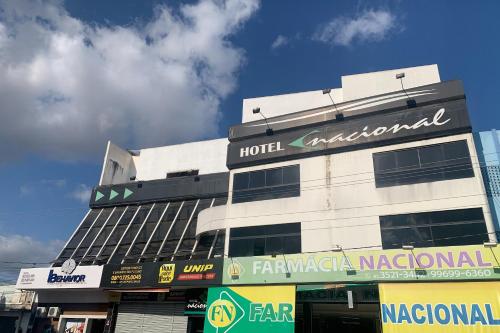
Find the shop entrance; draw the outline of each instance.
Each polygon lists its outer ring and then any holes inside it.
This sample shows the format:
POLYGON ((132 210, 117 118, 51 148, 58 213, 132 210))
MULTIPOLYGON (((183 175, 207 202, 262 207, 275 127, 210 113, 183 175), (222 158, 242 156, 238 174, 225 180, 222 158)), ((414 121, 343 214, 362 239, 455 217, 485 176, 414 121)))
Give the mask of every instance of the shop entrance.
POLYGON ((377 285, 355 285, 351 286, 337 285, 318 285, 314 286, 297 286, 297 299, 295 333, 302 333, 380 333, 381 331, 378 290, 377 285))
POLYGON ((90 333, 103 333, 104 331, 106 320, 107 319, 89 319, 87 326, 87 332, 90 333))
POLYGON ((201 317, 188 317, 188 326, 187 333, 203 333, 204 323, 205 318, 200 316, 201 317))

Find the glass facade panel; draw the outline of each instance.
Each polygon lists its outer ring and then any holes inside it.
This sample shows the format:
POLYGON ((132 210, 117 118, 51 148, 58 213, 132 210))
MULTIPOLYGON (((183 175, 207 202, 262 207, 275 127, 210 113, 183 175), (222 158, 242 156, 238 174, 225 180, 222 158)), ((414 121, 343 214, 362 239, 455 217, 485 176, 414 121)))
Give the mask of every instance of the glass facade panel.
POLYGON ((169 258, 173 255, 176 248, 178 244, 190 218, 196 206, 197 200, 193 200, 189 201, 185 201, 183 206, 167 238, 165 245, 161 251, 160 258, 169 258))
POLYGON ((480 208, 466 209, 408 214, 381 216, 380 220, 382 243, 384 249, 391 249, 400 248, 404 245, 412 245, 416 247, 451 246, 464 245, 481 244, 489 239, 481 207, 480 208))
POLYGON ((54 262, 54 266, 60 266, 65 260, 69 259, 76 249, 78 245, 82 240, 85 236, 90 227, 94 222, 98 215, 101 211, 101 209, 92 209, 87 215, 83 222, 81 224, 77 232, 73 236, 59 256, 54 262))
POLYGON ((126 207, 116 207, 116 208, 111 216, 108 220, 106 224, 102 227, 100 232, 94 241, 84 260, 89 261, 87 260, 94 259, 99 252, 104 243, 112 231, 117 222, 125 211, 126 207))
POLYGON ((209 253, 216 235, 216 232, 210 232, 200 236, 196 247, 193 253, 191 258, 194 259, 204 259, 208 258, 209 253))
POLYGON ((161 221, 153 235, 149 244, 144 253, 145 261, 152 261, 155 257, 160 249, 160 247, 166 236, 168 231, 172 224, 175 217, 179 211, 179 210, 183 202, 171 202, 163 216, 161 221))
POLYGON ((236 190, 248 189, 249 181, 249 173, 238 173, 240 174, 235 174, 233 180, 233 189, 236 190))
POLYGON ((409 149, 379 153, 373 154, 376 187, 383 187, 412 184, 473 177, 474 173, 470 156, 466 140, 449 142, 436 145, 416 147, 409 149))
POLYGON ((225 231, 223 230, 221 230, 217 235, 216 241, 213 249, 211 254, 211 258, 218 257, 223 257, 224 253, 225 239, 225 231))
POLYGON ((129 206, 125 212, 120 220, 115 223, 114 229, 108 239, 101 253, 97 258, 98 262, 106 261, 113 252, 117 246, 127 227, 131 221, 139 207, 137 206, 129 206))
POLYGON ((301 253, 301 236, 300 223, 293 223, 291 224, 282 224, 251 227, 234 228, 230 230, 229 257, 239 257, 265 255, 301 253))
POLYGON ((87 251, 89 247, 92 243, 100 231, 103 225, 110 215, 114 208, 105 208, 98 217, 95 221, 91 228, 81 243, 79 247, 75 253, 72 257, 75 261, 79 262, 87 251))
POLYGON ((219 198, 215 198, 213 205, 213 207, 217 206, 226 205, 227 203, 227 199, 229 198, 225 197, 217 197, 219 198))
MULTIPOLYGON (((135 257, 139 257, 143 251, 146 244, 148 240, 153 233, 163 213, 166 214, 165 210, 168 203, 157 203, 152 210, 146 222, 141 229, 138 234, 137 238, 135 242, 130 250, 130 256, 135 257)), ((134 262, 138 260, 130 260, 134 262)))
POLYGON ((149 213, 153 205, 151 204, 141 206, 135 217, 126 228, 126 232, 120 242, 117 249, 110 262, 121 262, 131 245, 139 230, 149 213))
POLYGON ((298 164, 292 166, 254 171, 243 173, 235 174, 233 178, 233 196, 232 203, 239 203, 262 200, 266 200, 300 196, 300 168, 298 164), (245 180, 248 176, 248 186, 245 188, 245 180))
POLYGON ((196 239, 196 233, 197 219, 199 212, 210 207, 213 199, 201 199, 198 204, 196 211, 190 222, 179 247, 176 254, 176 257, 185 257, 190 258, 196 239))
MULTIPOLYGON (((71 257, 75 259, 78 264, 84 265, 114 263, 131 263, 149 261, 153 261, 159 257, 171 259, 176 249, 178 250, 178 259, 190 259, 196 242, 196 229, 198 213, 212 206, 223 205, 227 204, 227 197, 222 197, 172 202, 159 202, 140 205, 121 206, 90 210, 85 219, 61 253, 60 257, 54 261, 54 266, 60 266, 63 262, 71 257), (157 256, 163 243, 164 245, 161 254, 157 256)), ((215 231, 210 237, 199 242, 198 258, 207 258, 209 254, 214 237, 215 231)), ((220 238, 217 243, 223 252, 224 239, 220 238)))

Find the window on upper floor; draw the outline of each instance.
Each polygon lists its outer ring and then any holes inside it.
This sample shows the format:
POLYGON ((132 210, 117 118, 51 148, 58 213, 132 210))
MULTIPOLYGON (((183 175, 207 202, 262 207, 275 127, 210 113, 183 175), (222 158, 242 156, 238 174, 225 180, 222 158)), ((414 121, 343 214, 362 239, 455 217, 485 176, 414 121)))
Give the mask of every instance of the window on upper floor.
POLYGON ((229 257, 239 257, 265 255, 301 253, 301 228, 300 223, 289 223, 287 224, 265 225, 261 226, 234 228, 230 229, 229 257))
POLYGON ((293 165, 284 167, 247 172, 235 174, 233 180, 233 194, 232 203, 240 203, 247 202, 300 196, 300 165, 293 165))
POLYGON ((457 141, 427 146, 423 146, 407 149, 377 153, 373 154, 376 188, 384 187, 413 184, 463 178, 474 177, 474 172, 466 140, 457 141))
POLYGON ((481 208, 475 208, 471 209, 465 209, 441 211, 418 213, 383 216, 379 216, 383 249, 391 249, 402 248, 403 245, 411 245, 418 247, 451 246, 463 245, 482 244, 489 239, 483 213, 481 208))

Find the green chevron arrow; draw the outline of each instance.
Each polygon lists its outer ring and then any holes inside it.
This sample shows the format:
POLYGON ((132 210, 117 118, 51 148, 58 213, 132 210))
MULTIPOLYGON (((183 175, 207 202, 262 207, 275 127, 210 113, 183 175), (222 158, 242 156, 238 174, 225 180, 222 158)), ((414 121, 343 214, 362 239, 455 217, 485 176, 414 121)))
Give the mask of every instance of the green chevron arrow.
POLYGON ((96 201, 97 201, 104 197, 104 194, 99 191, 96 191, 95 200, 96 201))
POLYGON ((134 192, 130 190, 127 188, 125 188, 123 198, 125 199, 134 193, 134 192))
POLYGON ((111 190, 109 200, 111 200, 116 197, 119 193, 113 190, 111 190))

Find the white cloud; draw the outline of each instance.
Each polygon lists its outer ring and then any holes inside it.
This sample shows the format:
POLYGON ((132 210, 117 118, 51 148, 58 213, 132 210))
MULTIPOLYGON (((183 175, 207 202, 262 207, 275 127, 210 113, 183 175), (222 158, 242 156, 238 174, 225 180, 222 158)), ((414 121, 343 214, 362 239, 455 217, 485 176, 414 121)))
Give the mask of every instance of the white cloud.
POLYGON ((273 42, 271 46, 272 49, 275 50, 279 48, 287 45, 290 41, 288 37, 282 35, 278 35, 276 39, 273 42))
POLYGON ((57 189, 61 189, 66 187, 67 183, 66 179, 43 179, 38 181, 27 183, 20 186, 19 191, 21 196, 28 196, 40 191, 44 192, 50 190, 57 189))
POLYGON ((34 192, 34 188, 31 186, 27 184, 23 185, 21 185, 19 189, 19 192, 21 196, 27 196, 33 193, 34 192))
POLYGON ((0 282, 6 281, 15 282, 19 273, 19 269, 25 267, 34 267, 27 263, 37 263, 36 267, 45 266, 49 265, 37 265, 40 263, 48 263, 54 259, 64 246, 64 242, 58 240, 54 240, 47 242, 41 242, 28 236, 18 235, 0 235, 0 257, 2 262, 0 264, 0 282))
POLYGON ((84 184, 79 184, 75 190, 70 193, 70 197, 79 201, 84 204, 89 202, 91 195, 92 189, 88 186, 84 184))
POLYGON ((43 185, 50 187, 62 188, 66 186, 67 184, 67 183, 66 179, 43 179, 39 182, 43 185))
POLYGON ((379 41, 385 39, 396 27, 396 16, 388 10, 367 10, 354 17, 338 17, 333 19, 319 28, 313 36, 313 39, 322 42, 332 45, 348 46, 357 41, 361 42, 370 41, 379 41))
POLYGON ((0 0, 0 95, 2 119, 0 123, 0 148, 6 157, 31 153, 45 154, 50 157, 65 159, 83 159, 100 156, 108 139, 128 147, 152 146, 217 136, 220 103, 236 88, 238 72, 245 61, 244 51, 234 46, 230 39, 258 9, 260 0, 200 0, 197 4, 182 5, 177 9, 164 6, 157 7, 155 17, 144 26, 101 26, 89 24, 70 16, 59 1, 0 0))

